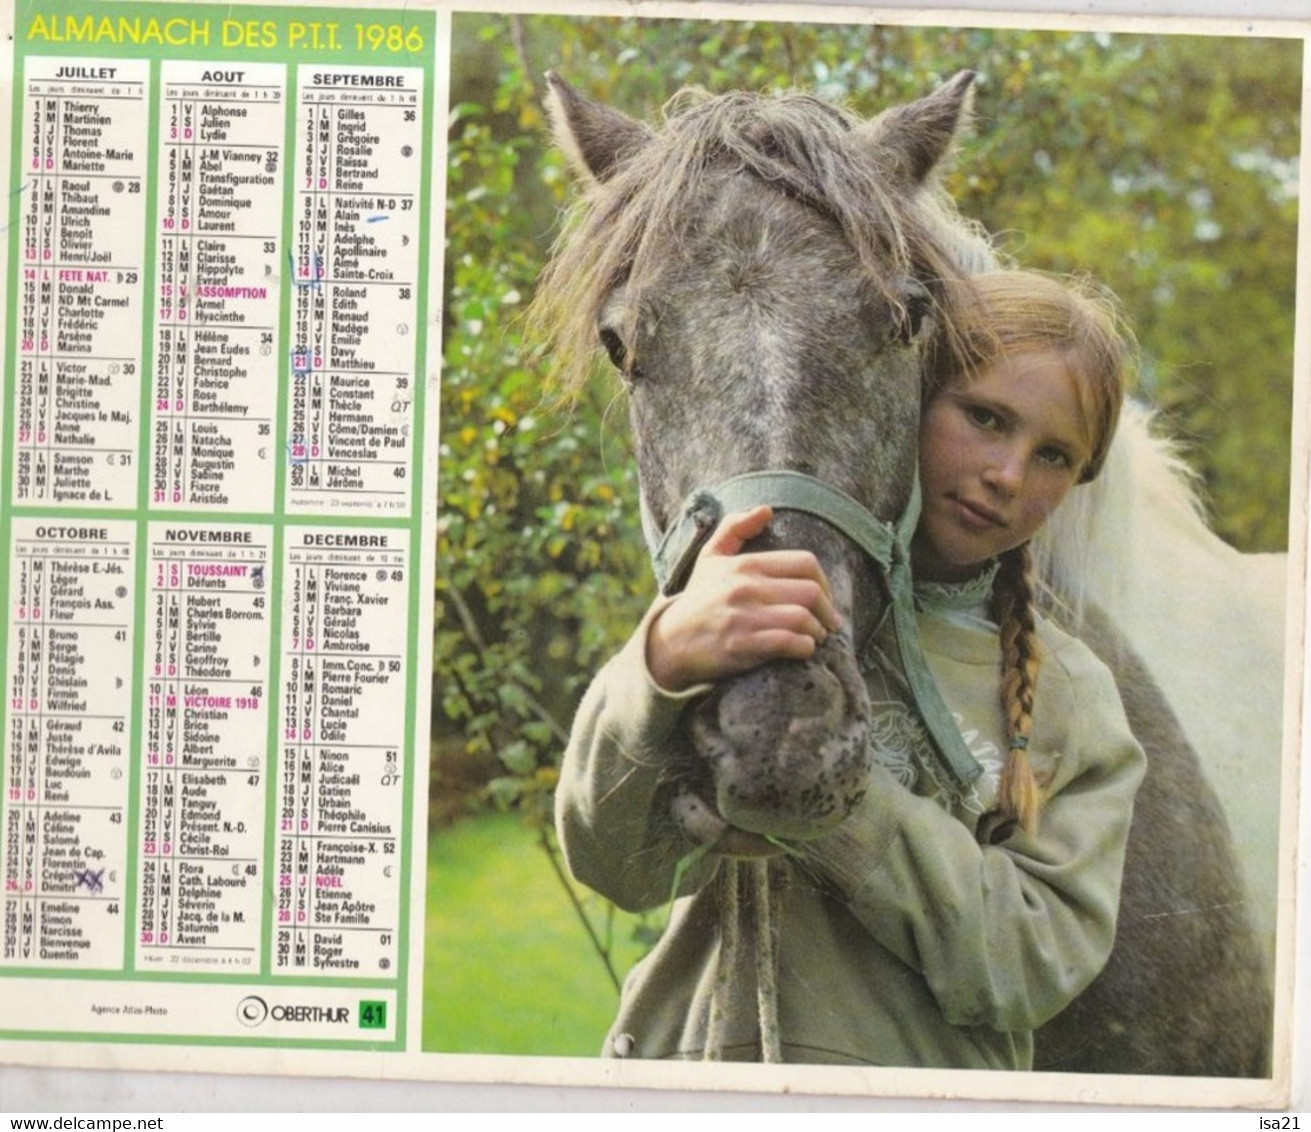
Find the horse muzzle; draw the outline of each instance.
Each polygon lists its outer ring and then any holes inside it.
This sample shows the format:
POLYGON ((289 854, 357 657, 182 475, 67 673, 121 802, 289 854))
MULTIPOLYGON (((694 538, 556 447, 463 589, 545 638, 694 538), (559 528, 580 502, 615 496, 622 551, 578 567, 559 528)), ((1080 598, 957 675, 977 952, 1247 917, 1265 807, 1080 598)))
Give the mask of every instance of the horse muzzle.
POLYGON ((769 837, 801 841, 827 833, 848 816, 864 795, 870 766, 868 696, 846 631, 831 635, 808 661, 776 661, 724 682, 693 711, 689 724, 694 745, 708 772, 708 799, 728 826, 769 837))
MULTIPOLYGON (((886 587, 881 584, 874 560, 832 522, 784 502, 768 528, 743 553, 802 547, 815 555, 828 579, 844 620, 843 630, 830 633, 807 660, 776 660, 721 682, 689 715, 687 722, 697 760, 698 793, 710 818, 717 815, 729 828, 780 840, 808 840, 829 832, 852 812, 866 792, 871 758, 868 741, 871 708, 853 644, 863 624, 878 616, 886 604, 886 587)), ((810 499, 818 481, 800 480, 810 499)), ((778 488, 778 478, 747 481, 778 488)))

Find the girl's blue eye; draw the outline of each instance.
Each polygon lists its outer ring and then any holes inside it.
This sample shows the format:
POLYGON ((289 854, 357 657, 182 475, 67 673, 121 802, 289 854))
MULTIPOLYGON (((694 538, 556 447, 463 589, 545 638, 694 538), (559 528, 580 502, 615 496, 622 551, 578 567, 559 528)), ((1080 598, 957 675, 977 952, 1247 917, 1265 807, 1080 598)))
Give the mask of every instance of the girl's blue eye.
POLYGON ((1052 466, 1067 468, 1071 466, 1070 456, 1061 449, 1048 447, 1040 450, 1038 456, 1041 461, 1052 466))
POLYGON ((966 405, 965 411, 968 418, 975 424, 985 428, 995 428, 1000 424, 999 419, 994 412, 984 407, 975 405, 966 405))

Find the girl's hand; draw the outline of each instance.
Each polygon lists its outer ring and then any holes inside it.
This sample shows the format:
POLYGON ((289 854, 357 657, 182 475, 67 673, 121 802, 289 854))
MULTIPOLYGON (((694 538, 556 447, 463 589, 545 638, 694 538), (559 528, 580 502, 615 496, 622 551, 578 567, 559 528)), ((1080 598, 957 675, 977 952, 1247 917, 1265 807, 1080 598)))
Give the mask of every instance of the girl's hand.
POLYGON ((685 589, 657 615, 649 626, 646 650, 647 667, 658 685, 675 693, 698 683, 717 681, 777 659, 807 659, 827 636, 841 627, 841 619, 833 603, 829 584, 815 556, 808 551, 784 550, 739 554, 745 544, 765 531, 772 518, 772 508, 763 506, 725 516, 700 553, 685 589))

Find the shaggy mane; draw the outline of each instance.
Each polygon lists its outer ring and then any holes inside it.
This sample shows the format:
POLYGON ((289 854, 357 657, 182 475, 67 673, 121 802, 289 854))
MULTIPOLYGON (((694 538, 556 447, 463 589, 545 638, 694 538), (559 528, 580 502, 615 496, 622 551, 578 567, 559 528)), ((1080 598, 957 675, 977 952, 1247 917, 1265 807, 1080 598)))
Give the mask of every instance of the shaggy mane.
POLYGON ((870 278, 899 310, 901 303, 889 282, 909 273, 928 285, 938 307, 937 317, 949 319, 948 297, 940 283, 979 269, 993 259, 986 237, 962 219, 936 183, 905 190, 894 160, 871 141, 870 126, 855 115, 806 94, 755 95, 739 91, 716 96, 685 90, 671 100, 650 140, 603 181, 595 181, 568 214, 529 311, 530 329, 553 356, 557 376, 568 390, 586 381, 597 349, 596 320, 602 301, 617 285, 626 282, 640 291, 698 217, 689 207, 713 179, 743 171, 832 218, 842 229, 870 278))

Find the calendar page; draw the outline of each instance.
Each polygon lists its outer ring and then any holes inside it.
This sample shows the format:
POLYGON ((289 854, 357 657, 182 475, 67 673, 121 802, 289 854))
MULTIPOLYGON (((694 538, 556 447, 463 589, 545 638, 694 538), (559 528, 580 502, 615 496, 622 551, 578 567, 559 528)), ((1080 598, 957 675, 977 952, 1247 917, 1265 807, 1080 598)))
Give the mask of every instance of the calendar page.
POLYGON ((3 478, 8 612, 3 813, 3 968, 9 1033, 401 1049, 405 1024, 410 840, 422 828, 419 699, 425 699, 423 546, 432 524, 421 494, 434 417, 425 405, 433 339, 433 164, 439 138, 434 13, 96 4, 26 10, 13 90, 10 353, 3 478))

